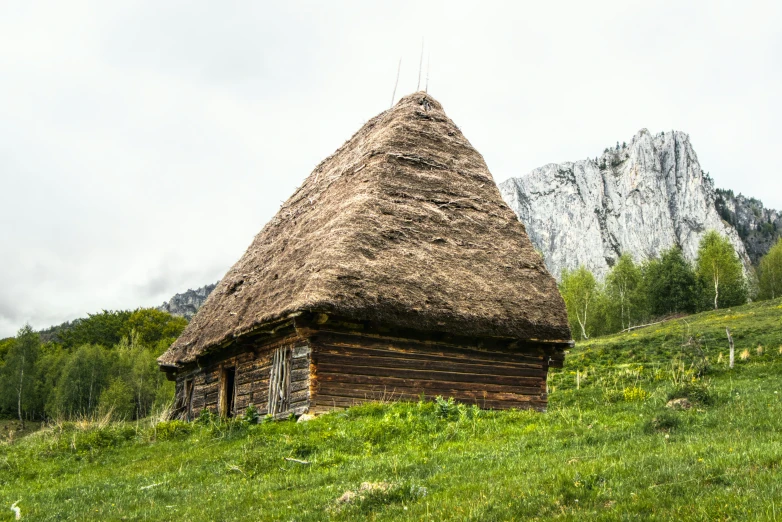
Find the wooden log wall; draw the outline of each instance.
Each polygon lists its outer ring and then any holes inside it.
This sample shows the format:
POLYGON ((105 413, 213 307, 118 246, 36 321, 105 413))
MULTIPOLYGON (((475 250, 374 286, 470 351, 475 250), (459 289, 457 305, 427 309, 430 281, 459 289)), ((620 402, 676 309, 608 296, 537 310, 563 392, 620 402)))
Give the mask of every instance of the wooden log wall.
POLYGON ((439 396, 489 409, 508 409, 512 408, 545 410, 547 404, 546 379, 549 366, 561 365, 563 354, 561 347, 552 348, 533 345, 511 352, 480 350, 465 346, 455 346, 335 333, 318 333, 311 341, 314 372, 312 379, 311 411, 320 412, 345 407, 372 400, 417 400, 423 395, 427 400, 439 396))
POLYGON ((193 379, 192 401, 190 407, 190 420, 197 418, 201 411, 206 408, 215 414, 219 414, 219 401, 222 384, 221 377, 224 368, 235 368, 234 415, 241 416, 249 405, 253 404, 261 415, 268 414, 269 385, 275 353, 287 351, 290 360, 289 373, 286 389, 286 411, 277 411, 273 413, 286 414, 291 412, 300 413, 307 411, 309 404, 309 383, 310 347, 307 341, 299 338, 287 338, 265 343, 253 342, 246 342, 236 350, 234 354, 221 359, 214 359, 201 368, 196 367, 176 373, 176 385, 175 414, 179 419, 187 420, 187 406, 184 394, 186 380, 193 379))

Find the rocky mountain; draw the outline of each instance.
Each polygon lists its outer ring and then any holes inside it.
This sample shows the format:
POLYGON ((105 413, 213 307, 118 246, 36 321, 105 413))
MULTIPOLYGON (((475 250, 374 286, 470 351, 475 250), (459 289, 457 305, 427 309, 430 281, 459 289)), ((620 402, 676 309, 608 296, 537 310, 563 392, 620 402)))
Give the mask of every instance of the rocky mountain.
POLYGON ((176 294, 168 301, 157 307, 158 310, 170 313, 170 314, 184 317, 189 320, 191 319, 217 285, 217 282, 194 290, 190 289, 183 293, 176 294))
POLYGON ((782 236, 782 213, 772 209, 766 209, 761 200, 746 197, 741 194, 737 196, 730 190, 717 189, 715 202, 717 210, 723 219, 729 223, 736 229, 744 244, 748 254, 754 265, 758 265, 759 261, 782 236))
POLYGON ((713 229, 728 237, 747 268, 751 270, 751 261, 736 229, 722 218, 716 207, 716 193, 711 178, 702 170, 688 135, 679 131, 652 134, 644 128, 628 143, 607 149, 597 158, 543 166, 522 177, 510 179, 499 185, 503 197, 525 225, 532 242, 542 254, 549 270, 558 278, 563 269, 574 269, 582 265, 600 277, 604 277, 622 253, 629 252, 637 262, 652 257, 677 244, 689 260, 696 259, 699 241, 707 231, 713 229))

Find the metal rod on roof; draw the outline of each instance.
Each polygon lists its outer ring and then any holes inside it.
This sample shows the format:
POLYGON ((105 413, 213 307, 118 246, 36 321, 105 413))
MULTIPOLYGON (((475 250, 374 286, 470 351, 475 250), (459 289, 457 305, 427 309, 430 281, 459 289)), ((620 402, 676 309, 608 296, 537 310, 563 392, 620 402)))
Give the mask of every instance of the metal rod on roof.
POLYGON ((401 68, 401 56, 400 58, 397 73, 395 85, 392 95, 391 103, 391 107, 393 107, 394 100, 395 96, 395 94, 398 84, 399 76, 401 68))

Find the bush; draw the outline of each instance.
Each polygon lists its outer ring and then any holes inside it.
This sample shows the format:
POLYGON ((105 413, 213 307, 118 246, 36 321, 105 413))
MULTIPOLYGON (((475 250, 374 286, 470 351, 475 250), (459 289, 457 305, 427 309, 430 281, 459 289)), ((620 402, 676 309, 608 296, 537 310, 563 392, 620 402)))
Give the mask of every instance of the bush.
POLYGON ((163 441, 168 440, 181 439, 193 432, 193 426, 186 422, 179 420, 173 420, 171 421, 161 422, 156 425, 155 430, 156 439, 163 441))

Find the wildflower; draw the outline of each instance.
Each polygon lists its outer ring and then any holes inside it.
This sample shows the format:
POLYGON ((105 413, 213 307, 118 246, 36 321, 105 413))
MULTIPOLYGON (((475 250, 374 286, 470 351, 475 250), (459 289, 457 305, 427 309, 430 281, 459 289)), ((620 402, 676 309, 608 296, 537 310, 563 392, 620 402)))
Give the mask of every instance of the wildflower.
POLYGON ((764 350, 763 346, 759 344, 756 350, 757 355, 760 356, 763 354, 764 350))
POLYGON ((741 353, 740 355, 740 359, 744 361, 748 360, 750 357, 750 353, 748 349, 744 349, 741 353))

